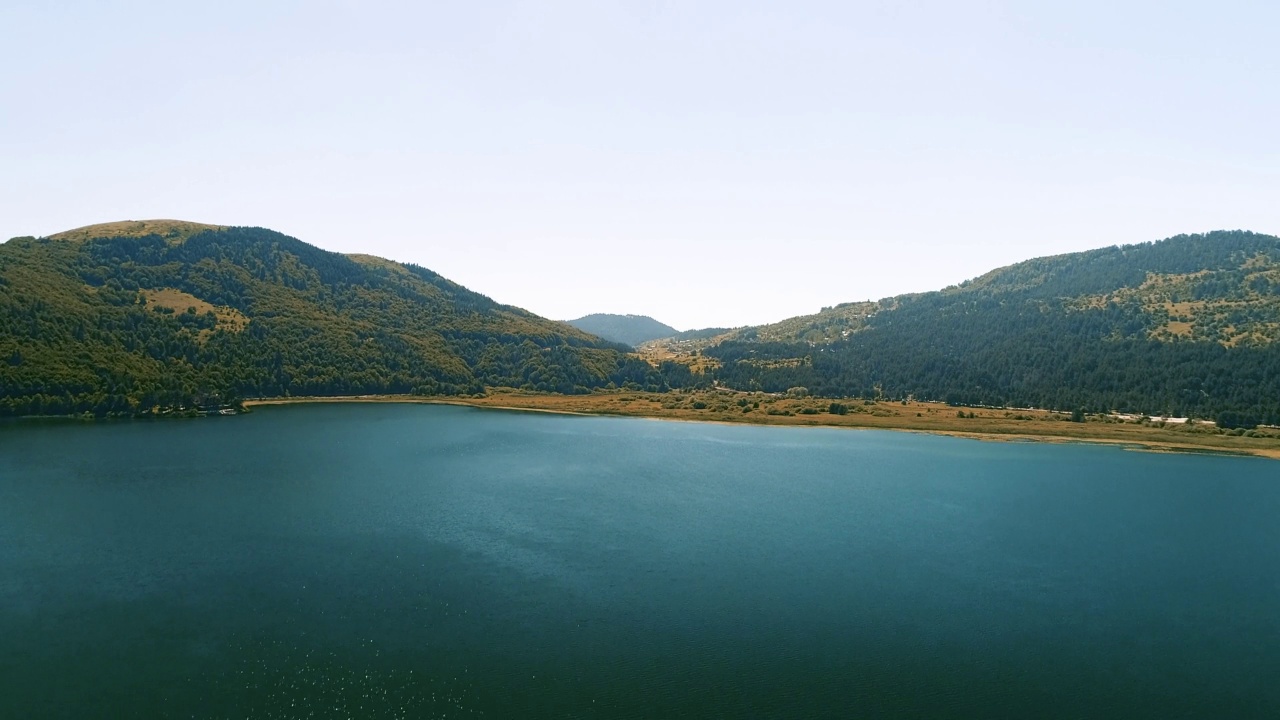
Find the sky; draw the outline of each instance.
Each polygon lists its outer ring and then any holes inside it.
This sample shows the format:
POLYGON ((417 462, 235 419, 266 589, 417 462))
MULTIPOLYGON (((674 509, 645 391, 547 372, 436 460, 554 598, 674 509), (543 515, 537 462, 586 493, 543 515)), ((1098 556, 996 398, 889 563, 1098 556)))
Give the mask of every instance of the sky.
POLYGON ((844 302, 938 289, 1022 259, 1218 229, 1280 230, 1280 2, 820 2, 686 1, 578 2, 151 2, 7 0, 0 4, 0 237, 46 235, 100 221, 161 218, 268 227, 329 250, 368 253, 423 265, 488 296, 558 320, 601 312, 647 314, 680 329, 767 323, 844 302))

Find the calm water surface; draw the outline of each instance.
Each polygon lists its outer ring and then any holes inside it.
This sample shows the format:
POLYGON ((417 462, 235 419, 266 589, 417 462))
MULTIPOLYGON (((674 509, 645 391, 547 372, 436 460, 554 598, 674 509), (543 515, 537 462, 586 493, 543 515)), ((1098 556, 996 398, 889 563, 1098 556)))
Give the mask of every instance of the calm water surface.
POLYGON ((0 427, 0 718, 230 717, 753 718, 889 717, 1280 718, 1280 463, 1266 460, 1138 453, 1103 447, 992 443, 890 432, 748 427, 499 412, 445 406, 335 405, 267 408, 247 416, 190 421, 20 424, 0 427))

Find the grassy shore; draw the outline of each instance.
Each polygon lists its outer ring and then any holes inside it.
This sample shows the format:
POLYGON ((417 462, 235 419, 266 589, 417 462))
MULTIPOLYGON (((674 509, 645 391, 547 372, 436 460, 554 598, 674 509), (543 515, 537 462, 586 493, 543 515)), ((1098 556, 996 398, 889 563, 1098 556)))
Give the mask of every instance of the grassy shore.
POLYGON ((1245 436, 1203 425, 1165 425, 1142 422, 1121 422, 1099 416, 1088 416, 1085 422, 1071 422, 1068 415, 1046 411, 951 407, 940 403, 786 398, 759 393, 716 391, 653 393, 629 391, 605 391, 584 395, 562 395, 493 389, 483 397, 445 398, 394 395, 330 397, 296 397, 245 401, 246 406, 319 402, 397 402, 438 403, 517 410, 785 426, 818 426, 916 431, 992 440, 1111 443, 1150 451, 1235 453, 1280 459, 1280 431, 1257 430, 1245 436))

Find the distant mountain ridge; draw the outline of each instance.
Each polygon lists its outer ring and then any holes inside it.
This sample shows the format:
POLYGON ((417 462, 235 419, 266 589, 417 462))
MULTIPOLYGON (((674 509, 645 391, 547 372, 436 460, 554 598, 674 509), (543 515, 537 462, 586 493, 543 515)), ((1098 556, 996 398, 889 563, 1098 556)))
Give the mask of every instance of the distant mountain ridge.
POLYGON ((567 321, 571 325, 604 339, 634 347, 651 340, 669 337, 679 334, 677 330, 648 316, 625 314, 627 315, 598 313, 567 321))
POLYGON ((153 410, 225 403, 249 396, 328 395, 387 393, 444 394, 477 393, 492 385, 575 393, 612 384, 659 389, 665 386, 655 370, 625 347, 473 292, 427 269, 370 256, 334 254, 272 230, 161 220, 93 225, 45 238, 19 237, 0 245, 0 415, 69 414, 144 414, 153 410))

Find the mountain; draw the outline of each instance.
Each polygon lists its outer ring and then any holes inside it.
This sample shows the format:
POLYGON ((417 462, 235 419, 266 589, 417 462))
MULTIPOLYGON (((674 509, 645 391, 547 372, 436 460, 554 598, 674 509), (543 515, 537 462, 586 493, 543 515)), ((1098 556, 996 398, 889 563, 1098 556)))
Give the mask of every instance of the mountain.
POLYGON ((477 294, 424 268, 365 255, 339 255, 271 230, 162 220, 94 225, 45 238, 17 237, 0 246, 0 414, 138 414, 166 408, 219 404, 253 396, 391 393, 452 394, 483 392, 484 386, 507 386, 574 393, 612 384, 661 390, 662 377, 625 347, 477 294))
POLYGON ((703 328, 693 329, 677 333, 672 337, 676 340, 708 340, 727 333, 732 329, 726 328, 711 327, 713 328, 703 328))
POLYGON ((566 321, 571 325, 589 333, 611 341, 634 347, 651 340, 677 335, 677 330, 650 317, 641 315, 592 314, 573 320, 566 321))
MULTIPOLYGON (((63 414, 125 415, 231 403, 243 397, 388 393, 473 394, 497 385, 574 394, 609 386, 656 389, 710 386, 781 392, 798 386, 827 397, 941 400, 957 404, 1213 418, 1228 428, 1280 423, 1280 238, 1242 231, 1216 232, 1025 261, 939 291, 840 305, 770 325, 697 333, 650 352, 656 368, 615 342, 492 300, 418 266, 367 256, 332 253, 271 230, 170 221, 142 221, 90 226, 44 238, 18 237, 0 245, 0 415, 63 414)), ((672 339, 676 331, 647 317, 614 316, 658 334, 672 339)))
POLYGON ((945 400, 957 404, 1131 412, 1221 419, 1225 425, 1280 424, 1280 237, 1236 231, 1177 236, 1167 240, 1029 260, 940 291, 841 305, 771 325, 736 330, 700 351, 718 364, 714 379, 728 387, 780 391, 799 386, 821 395, 945 400))

